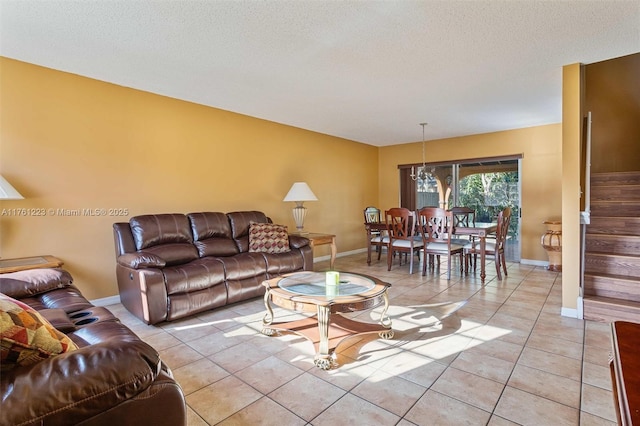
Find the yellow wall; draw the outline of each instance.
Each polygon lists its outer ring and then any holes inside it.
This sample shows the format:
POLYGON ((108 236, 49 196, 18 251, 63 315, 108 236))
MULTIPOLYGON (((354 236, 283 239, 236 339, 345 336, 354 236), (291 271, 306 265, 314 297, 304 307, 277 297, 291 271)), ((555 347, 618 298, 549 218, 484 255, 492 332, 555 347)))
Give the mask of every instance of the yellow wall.
MULTIPOLYGON (((428 141, 426 145, 427 162, 436 162, 523 154, 521 184, 522 188, 521 259, 540 261, 549 261, 540 244, 540 239, 546 228, 543 223, 546 219, 560 220, 562 213, 562 193, 561 124, 550 125, 440 140, 428 141)), ((399 205, 399 189, 398 164, 411 164, 422 157, 422 149, 421 142, 382 147, 379 156, 379 171, 380 205, 382 210, 399 205)))
POLYGON ((581 260, 580 239, 580 157, 582 116, 581 111, 581 73, 580 64, 574 64, 563 67, 563 113, 562 136, 562 204, 563 221, 562 226, 563 247, 562 254, 563 271, 562 278, 562 303, 563 309, 579 310, 577 301, 579 296, 581 272, 580 265, 581 260))
MULTIPOLYGON (((91 299, 117 295, 112 224, 137 214, 202 211, 262 210, 276 222, 295 227, 291 213, 292 203, 281 202, 293 181, 306 180, 320 201, 304 203, 309 209, 304 228, 312 231, 336 233, 339 253, 365 248, 365 235, 362 226, 362 209, 369 204, 387 208, 398 205, 399 186, 397 165, 417 162, 421 157, 421 142, 380 148, 127 88, 0 57, 0 173, 25 196, 25 200, 0 202, 0 210, 27 209, 27 217, 11 213, 0 216, 0 256, 7 258, 50 253, 61 258, 86 296, 91 299), (127 209, 128 216, 64 216, 50 214, 50 209, 127 209), (30 209, 45 209, 45 217, 32 216, 30 209)), ((548 260, 540 245, 545 220, 561 217, 561 124, 427 142, 429 162, 518 154, 523 154, 522 187, 522 259, 548 260)), ((328 255, 328 246, 316 247, 315 256, 328 255)))
MULTIPOLYGON (((312 231, 336 233, 340 253, 363 248, 365 235, 362 226, 362 208, 377 204, 378 148, 367 145, 89 79, 0 57, 0 172, 26 199, 0 202, 0 254, 4 258, 49 254, 60 257, 82 291, 91 299, 117 295, 112 222, 128 220, 128 216, 66 217, 50 213, 59 209, 127 209, 129 216, 151 213, 206 211, 262 210, 276 222, 295 228, 291 212, 294 204, 281 202, 294 181, 306 180, 320 201, 304 203, 309 208, 305 228, 312 231), (28 216, 16 216, 12 209, 26 209, 28 216), (46 216, 32 216, 40 211, 44 208, 46 216)), ((328 255, 328 246, 316 247, 316 256, 328 255)))

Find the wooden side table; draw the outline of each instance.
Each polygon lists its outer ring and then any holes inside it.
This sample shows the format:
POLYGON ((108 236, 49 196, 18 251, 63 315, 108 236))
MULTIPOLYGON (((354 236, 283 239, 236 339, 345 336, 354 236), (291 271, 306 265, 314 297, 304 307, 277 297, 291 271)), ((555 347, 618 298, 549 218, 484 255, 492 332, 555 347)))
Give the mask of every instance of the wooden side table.
POLYGON ((59 259, 50 255, 42 255, 44 256, 39 256, 8 259, 0 259, 0 274, 14 272, 31 269, 44 268, 55 268, 63 265, 63 262, 59 259))
POLYGON ((640 374, 640 360, 637 355, 637 343, 640 339, 640 324, 623 321, 615 321, 611 323, 612 343, 612 351, 610 365, 613 395, 618 425, 627 425, 640 424, 640 374))
POLYGON ((334 264, 337 252, 336 242, 335 241, 336 235, 331 234, 315 233, 300 233, 294 232, 292 234, 304 237, 310 240, 310 245, 312 249, 316 246, 321 245, 330 244, 331 248, 330 269, 334 270, 334 264))

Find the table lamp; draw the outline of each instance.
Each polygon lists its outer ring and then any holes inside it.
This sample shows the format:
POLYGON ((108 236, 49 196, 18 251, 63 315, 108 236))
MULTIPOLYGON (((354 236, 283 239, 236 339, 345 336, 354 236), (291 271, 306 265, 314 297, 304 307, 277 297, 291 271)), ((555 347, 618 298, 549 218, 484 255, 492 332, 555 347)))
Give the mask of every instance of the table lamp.
POLYGON ((285 197, 283 201, 292 201, 296 203, 296 207, 293 208, 293 215, 298 233, 303 233, 303 225, 307 210, 303 205, 304 201, 317 201, 317 198, 309 187, 306 182, 295 182, 285 197))
POLYGON ((0 174, 0 200, 16 200, 25 198, 8 182, 0 174))
POLYGON ((8 182, 0 174, 0 200, 16 200, 25 198, 8 182))

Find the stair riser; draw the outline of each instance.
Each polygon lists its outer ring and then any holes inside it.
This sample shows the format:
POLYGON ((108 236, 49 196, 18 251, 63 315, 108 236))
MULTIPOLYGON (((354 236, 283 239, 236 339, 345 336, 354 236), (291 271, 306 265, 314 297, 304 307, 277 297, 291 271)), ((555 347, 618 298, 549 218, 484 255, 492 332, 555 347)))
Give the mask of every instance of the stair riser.
POLYGON ((603 185, 640 185, 640 172, 622 172, 620 173, 602 173, 592 174, 590 181, 592 187, 603 185))
POLYGON ((640 236, 640 218, 634 217, 594 217, 592 214, 590 225, 587 225, 587 233, 596 233, 616 235, 636 235, 640 236))
POLYGON ((591 189, 591 199, 592 203, 595 201, 640 201, 640 185, 618 185, 614 186, 596 186, 591 189))
POLYGON ((640 278, 640 258, 617 255, 598 255, 591 253, 586 253, 585 258, 585 273, 597 275, 600 274, 608 274, 625 276, 630 277, 640 278))
POLYGON ((631 255, 640 254, 640 237, 618 236, 614 236, 591 234, 586 234, 585 246, 586 252, 596 252, 614 254, 631 255))
POLYGON ((640 281, 625 280, 596 276, 585 276, 584 285, 584 292, 585 296, 593 296, 615 298, 629 301, 640 302, 640 281))
POLYGON ((583 314, 585 319, 606 322, 622 320, 640 322, 640 245, 640 172, 624 172, 620 173, 600 173, 591 175, 591 224, 586 227, 583 314))
POLYGON ((596 202, 591 202, 591 216, 606 217, 635 217, 640 216, 640 201, 636 202, 605 202, 600 201, 596 202))
POLYGON ((640 308, 634 308, 626 306, 599 303, 590 301, 586 297, 583 301, 583 313, 584 319, 601 322, 624 321, 640 322, 640 308))

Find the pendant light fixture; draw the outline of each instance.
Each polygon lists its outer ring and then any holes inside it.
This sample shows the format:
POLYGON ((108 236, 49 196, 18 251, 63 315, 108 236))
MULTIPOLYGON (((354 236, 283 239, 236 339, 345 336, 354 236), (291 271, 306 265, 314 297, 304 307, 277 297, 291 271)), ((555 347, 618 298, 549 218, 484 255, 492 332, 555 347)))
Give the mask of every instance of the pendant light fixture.
POLYGON ((415 173, 415 166, 411 166, 411 172, 410 177, 415 181, 419 179, 423 181, 426 179, 426 170, 425 147, 425 127, 428 123, 424 122, 419 124, 422 126, 422 166, 420 169, 418 174, 415 173))

